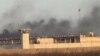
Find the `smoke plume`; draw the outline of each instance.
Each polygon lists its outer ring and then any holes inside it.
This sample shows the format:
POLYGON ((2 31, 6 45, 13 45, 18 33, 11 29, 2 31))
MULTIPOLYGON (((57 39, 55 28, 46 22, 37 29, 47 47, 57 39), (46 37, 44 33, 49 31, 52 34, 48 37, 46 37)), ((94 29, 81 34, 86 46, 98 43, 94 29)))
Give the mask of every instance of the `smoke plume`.
POLYGON ((91 32, 95 32, 96 34, 100 34, 100 29, 99 31, 100 27, 100 7, 99 6, 95 6, 92 11, 90 16, 85 17, 81 20, 80 20, 78 28, 77 26, 77 31, 80 33, 87 34, 85 33, 91 32))
POLYGON ((28 27, 32 29, 31 34, 33 36, 50 35, 50 36, 53 35, 61 35, 74 34, 78 34, 82 33, 82 34, 86 33, 91 32, 91 31, 96 33, 99 34, 100 34, 99 27, 100 29, 100 23, 99 25, 100 19, 99 20, 100 16, 100 8, 99 6, 95 6, 93 5, 97 5, 98 0, 92 0, 91 2, 86 0, 83 1, 77 0, 78 1, 74 0, 76 1, 70 0, 71 1, 63 0, 64 1, 57 0, 53 1, 55 0, 47 0, 49 1, 45 0, 13 0, 14 2, 12 3, 14 3, 12 7, 11 8, 7 10, 3 13, 2 14, 0 18, 3 18, 1 19, 0 20, 2 24, 0 24, 1 25, 0 30, 2 36, 7 35, 5 36, 13 35, 11 36, 15 35, 14 36, 20 35, 18 31, 16 30, 19 30, 21 28, 28 27), (79 13, 78 9, 79 9, 81 9, 80 14, 79 16, 79 13), (84 5, 82 4, 87 3, 84 5))

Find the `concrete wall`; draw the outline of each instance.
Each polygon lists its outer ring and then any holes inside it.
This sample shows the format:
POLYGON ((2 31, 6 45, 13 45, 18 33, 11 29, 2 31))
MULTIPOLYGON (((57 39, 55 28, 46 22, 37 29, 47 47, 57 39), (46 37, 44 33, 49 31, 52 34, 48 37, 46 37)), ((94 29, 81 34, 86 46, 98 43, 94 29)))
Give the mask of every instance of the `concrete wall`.
POLYGON ((38 40, 36 40, 40 43, 38 44, 54 44, 54 39, 52 38, 38 38, 38 40))
POLYGON ((63 42, 59 43, 53 43, 55 42, 53 37, 48 38, 50 37, 46 38, 48 37, 39 38, 37 39, 38 43, 39 44, 29 44, 29 32, 23 32, 22 37, 22 43, 23 49, 37 48, 69 48, 82 47, 100 47, 100 37, 96 37, 92 36, 93 37, 85 36, 81 35, 80 38, 80 42, 78 43, 72 42, 74 43, 64 43, 67 41, 65 41, 62 43, 63 42))
POLYGON ((100 37, 90 37, 86 36, 88 37, 84 36, 81 36, 80 39, 80 43, 100 43, 100 37))
POLYGON ((53 38, 46 38, 40 39, 40 44, 34 44, 30 45, 30 48, 69 48, 82 47, 100 47, 100 37, 92 37, 80 36, 80 43, 53 43, 53 38))
POLYGON ((33 48, 37 49, 38 48, 70 48, 83 47, 100 47, 100 43, 61 43, 57 44, 34 44, 30 45, 31 50, 33 48))

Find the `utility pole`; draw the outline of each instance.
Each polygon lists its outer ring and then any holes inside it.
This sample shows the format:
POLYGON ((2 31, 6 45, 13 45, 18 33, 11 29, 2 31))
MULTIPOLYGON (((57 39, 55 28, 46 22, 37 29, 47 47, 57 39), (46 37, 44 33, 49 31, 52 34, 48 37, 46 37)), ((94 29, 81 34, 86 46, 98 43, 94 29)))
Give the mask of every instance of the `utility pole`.
POLYGON ((81 12, 80 14, 81 10, 79 7, 78 11, 79 15, 79 20, 81 17, 81 12))

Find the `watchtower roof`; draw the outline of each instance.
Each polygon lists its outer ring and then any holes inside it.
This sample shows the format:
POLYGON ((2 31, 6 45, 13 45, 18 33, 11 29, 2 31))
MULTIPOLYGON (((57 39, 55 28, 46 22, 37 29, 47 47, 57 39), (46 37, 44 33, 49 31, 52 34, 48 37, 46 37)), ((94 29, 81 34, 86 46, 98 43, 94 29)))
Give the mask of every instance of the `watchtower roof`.
POLYGON ((21 28, 20 31, 22 33, 28 33, 32 30, 29 28, 21 28))

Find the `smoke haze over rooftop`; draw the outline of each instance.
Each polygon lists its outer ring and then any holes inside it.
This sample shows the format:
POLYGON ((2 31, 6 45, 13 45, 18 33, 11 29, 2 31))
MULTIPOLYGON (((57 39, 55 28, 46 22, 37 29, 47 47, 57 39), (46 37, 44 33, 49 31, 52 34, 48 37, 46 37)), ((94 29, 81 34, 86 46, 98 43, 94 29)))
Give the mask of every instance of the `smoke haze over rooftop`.
MULTIPOLYGON (((85 22, 84 19, 89 19, 89 20, 89 22, 91 22, 91 15, 94 13, 92 13, 94 8, 97 6, 98 7, 100 7, 99 4, 99 0, 90 0, 92 1, 88 0, 8 0, 10 1, 6 0, 0 0, 0 8, 1 6, 0 13, 0 24, 1 22, 0 27, 1 25, 0 30, 1 33, 4 29, 8 29, 9 31, 13 31, 20 28, 22 25, 26 26, 24 25, 28 25, 30 26, 31 24, 31 27, 35 33, 36 34, 40 33, 41 32, 51 32, 49 33, 54 32, 52 33, 61 32, 62 34, 66 34, 66 32, 76 32, 74 33, 78 32, 81 32, 82 29, 76 31, 75 29, 77 28, 78 29, 83 26, 89 29, 90 28, 92 27, 88 27, 84 26, 84 23, 81 23, 78 21, 85 22), (79 14, 79 10, 78 12, 79 8, 81 10, 80 13, 80 17, 79 14), (78 25, 74 30, 73 27, 74 26, 75 26, 78 25), (45 25, 44 22, 47 22, 45 25), (25 23, 28 22, 30 23, 25 23), (89 16, 90 18, 88 18, 89 16), (52 21, 53 19, 53 23, 52 21), (55 19, 57 20, 54 20, 55 19)), ((93 21, 95 20, 96 22, 95 18, 93 21)), ((86 20, 87 22, 88 20, 86 20)), ((94 25, 93 27, 95 27, 94 25)))

